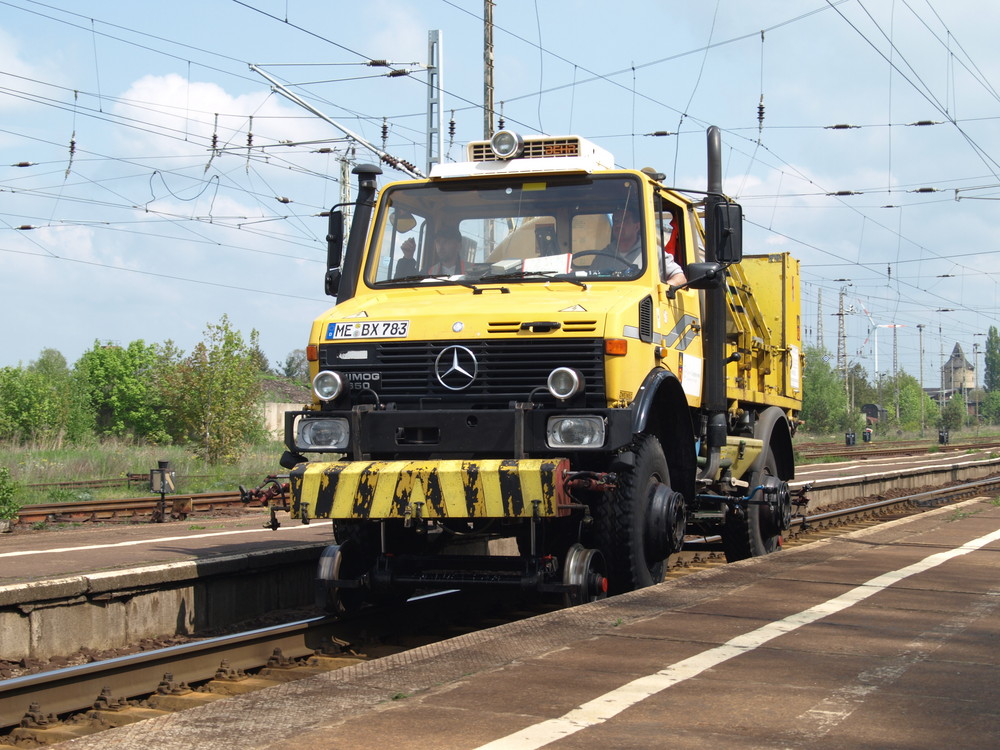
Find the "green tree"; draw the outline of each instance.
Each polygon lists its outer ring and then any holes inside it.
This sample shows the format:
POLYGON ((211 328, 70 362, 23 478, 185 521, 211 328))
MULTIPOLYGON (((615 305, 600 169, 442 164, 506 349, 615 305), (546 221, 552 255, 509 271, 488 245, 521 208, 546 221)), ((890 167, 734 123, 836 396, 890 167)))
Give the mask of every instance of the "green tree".
POLYGON ((856 429, 859 422, 859 414, 855 412, 848 412, 846 393, 843 378, 831 366, 832 357, 824 349, 809 347, 806 351, 806 364, 804 370, 803 395, 803 406, 800 417, 804 420, 806 429, 813 432, 834 432, 844 429, 856 429))
POLYGON ((137 339, 124 348, 108 342, 102 343, 95 341, 92 349, 84 353, 75 365, 74 372, 79 380, 84 394, 93 412, 97 433, 102 436, 134 436, 161 443, 169 439, 166 427, 169 417, 158 382, 158 372, 164 365, 161 348, 137 339))
POLYGON ((309 368, 306 353, 304 349, 296 349, 289 353, 286 357, 281 369, 281 373, 286 377, 300 383, 309 383, 309 368))
POLYGON ((1000 335, 996 326, 989 326, 985 347, 985 361, 984 386, 987 391, 1000 391, 1000 335))
POLYGON ((981 405, 981 415, 989 424, 1000 424, 1000 390, 994 390, 992 391, 987 391, 981 405))
POLYGON ((47 438, 60 433, 61 414, 49 388, 48 382, 41 374, 19 367, 0 367, 0 439, 21 443, 47 438))
POLYGON ((213 464, 235 462, 249 445, 263 439, 260 397, 259 374, 254 353, 259 335, 252 330, 249 342, 244 341, 242 334, 232 328, 228 316, 223 315, 218 324, 208 324, 204 339, 192 352, 166 375, 165 390, 174 418, 175 436, 195 445, 199 455, 213 464))
POLYGON ((255 343, 250 348, 250 355, 252 364, 259 373, 266 375, 274 374, 271 369, 269 360, 259 345, 259 343, 255 343))
POLYGON ((877 403, 877 394, 875 388, 868 380, 866 371, 860 363, 855 362, 849 366, 848 373, 848 379, 851 392, 852 403, 858 410, 863 404, 877 403))
POLYGON ((960 393, 956 393, 945 405, 941 413, 941 425, 948 430, 958 430, 968 422, 968 411, 964 396, 960 393))
POLYGON ((64 437, 70 442, 77 442, 92 435, 94 427, 94 414, 88 402, 83 384, 68 367, 65 357, 58 350, 47 348, 42 350, 38 359, 31 362, 26 369, 41 376, 44 380, 48 397, 53 401, 60 415, 54 431, 59 441, 64 437))
POLYGON ((890 379, 886 386, 889 392, 895 393, 898 387, 899 399, 899 420, 895 419, 895 409, 890 410, 890 422, 902 429, 914 431, 923 427, 921 420, 923 416, 923 424, 937 424, 939 415, 937 404, 924 393, 915 377, 901 371, 894 379, 890 379))

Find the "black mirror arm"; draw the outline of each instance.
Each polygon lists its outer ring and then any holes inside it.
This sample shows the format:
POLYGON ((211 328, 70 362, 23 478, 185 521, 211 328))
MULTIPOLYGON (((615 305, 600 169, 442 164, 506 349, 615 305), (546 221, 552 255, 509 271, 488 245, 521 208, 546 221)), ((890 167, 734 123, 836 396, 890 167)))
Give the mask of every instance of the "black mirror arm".
POLYGON ((715 286, 724 276, 724 271, 733 263, 717 263, 715 264, 697 264, 700 266, 706 266, 711 265, 711 268, 706 268, 702 274, 694 276, 683 283, 678 285, 670 285, 666 293, 667 298, 672 300, 675 298, 677 291, 691 287, 704 289, 715 286), (702 282, 712 282, 707 285, 702 282))

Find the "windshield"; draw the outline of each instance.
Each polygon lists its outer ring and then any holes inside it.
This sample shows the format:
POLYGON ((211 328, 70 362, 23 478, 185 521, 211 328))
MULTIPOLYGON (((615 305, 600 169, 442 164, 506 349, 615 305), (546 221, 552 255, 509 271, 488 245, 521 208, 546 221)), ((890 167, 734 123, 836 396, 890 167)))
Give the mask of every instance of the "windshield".
POLYGON ((597 177, 561 176, 557 177, 525 176, 500 180, 400 185, 388 188, 383 195, 366 272, 367 284, 377 286, 423 283, 457 283, 498 278, 508 281, 536 281, 562 277, 568 281, 634 278, 645 270, 640 183, 636 178, 622 174, 597 177))

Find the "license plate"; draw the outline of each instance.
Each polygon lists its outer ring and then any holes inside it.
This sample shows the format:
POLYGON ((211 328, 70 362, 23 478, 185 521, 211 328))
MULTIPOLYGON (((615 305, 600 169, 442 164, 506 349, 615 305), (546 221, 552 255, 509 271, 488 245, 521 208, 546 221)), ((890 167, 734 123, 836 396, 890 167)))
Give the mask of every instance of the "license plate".
POLYGON ((409 321, 353 321, 333 323, 329 324, 326 334, 326 340, 385 338, 405 338, 408 334, 409 321))

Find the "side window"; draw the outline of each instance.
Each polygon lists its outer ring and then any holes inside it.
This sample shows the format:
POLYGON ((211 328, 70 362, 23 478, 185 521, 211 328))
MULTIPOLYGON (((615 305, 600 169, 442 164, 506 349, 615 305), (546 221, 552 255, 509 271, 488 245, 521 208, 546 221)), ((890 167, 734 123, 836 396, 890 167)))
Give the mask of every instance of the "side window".
POLYGON ((699 220, 699 215, 693 206, 688 209, 689 214, 687 226, 689 229, 695 254, 694 262, 704 262, 705 258, 705 247, 704 234, 702 228, 702 224, 699 220))
POLYGON ((423 260, 422 240, 424 233, 424 222, 422 217, 399 213, 406 218, 397 218, 397 214, 393 211, 382 232, 377 262, 374 268, 376 283, 418 274, 423 260))
POLYGON ((656 225, 658 247, 664 249, 660 265, 662 279, 665 281, 676 272, 676 264, 682 267, 686 264, 686 260, 683 256, 683 217, 680 211, 661 196, 657 196, 656 203, 657 218, 656 225))

